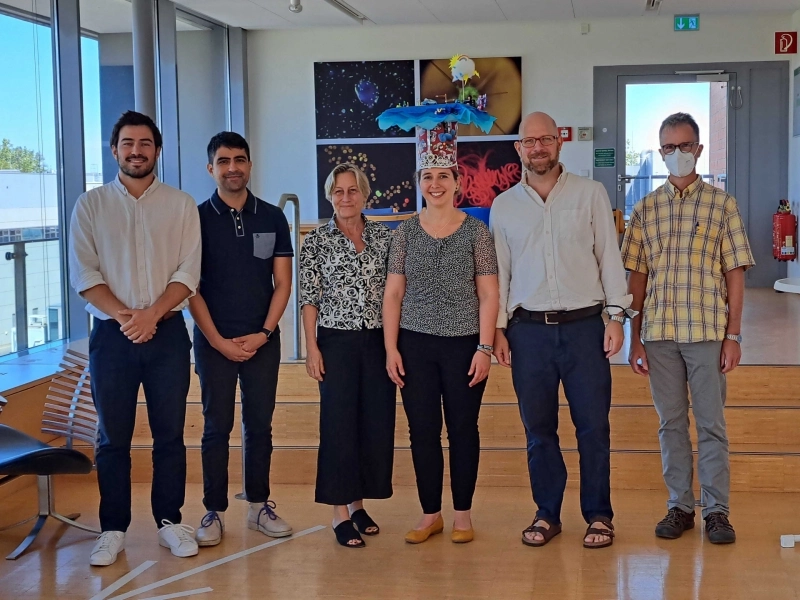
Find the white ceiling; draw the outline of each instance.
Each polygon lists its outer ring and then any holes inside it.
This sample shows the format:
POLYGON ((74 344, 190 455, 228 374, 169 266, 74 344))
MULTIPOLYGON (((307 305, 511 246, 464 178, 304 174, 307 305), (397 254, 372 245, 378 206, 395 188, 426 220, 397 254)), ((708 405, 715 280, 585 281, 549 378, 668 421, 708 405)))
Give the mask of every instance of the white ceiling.
MULTIPOLYGON (((345 0, 345 2, 369 18, 374 25, 499 22, 504 21, 573 20, 640 16, 648 14, 645 10, 645 0, 345 0)), ((302 0, 303 12, 296 14, 289 11, 289 0, 176 0, 182 5, 220 21, 248 29, 284 29, 300 27, 335 26, 358 26, 358 24, 322 0, 302 0)), ((751 12, 792 11, 800 9, 800 0, 663 0, 660 12, 665 15, 686 13, 717 14, 738 14, 751 12)))
MULTIPOLYGON (((369 18, 365 25, 380 25, 501 22, 506 21, 574 20, 584 21, 601 18, 644 16, 657 13, 645 12, 645 0, 344 0, 369 18)), ((302 0, 303 12, 295 14, 289 11, 289 0, 177 0, 177 4, 218 21, 247 29, 284 29, 329 26, 359 26, 356 22, 322 0, 302 0)), ((776 11, 794 11, 800 9, 800 0, 663 0, 659 14, 737 14, 776 11)), ((98 33, 131 32, 131 0, 81 0, 81 27, 98 33)), ((50 0, 0 0, 0 3, 48 16, 50 0)), ((194 29, 190 24, 179 22, 179 29, 194 29)))

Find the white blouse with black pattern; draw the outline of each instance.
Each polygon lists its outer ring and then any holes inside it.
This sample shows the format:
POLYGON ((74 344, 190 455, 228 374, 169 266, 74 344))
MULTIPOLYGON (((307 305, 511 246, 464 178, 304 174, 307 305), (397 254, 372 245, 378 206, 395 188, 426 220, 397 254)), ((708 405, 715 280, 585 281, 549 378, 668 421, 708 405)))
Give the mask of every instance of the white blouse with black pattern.
POLYGON ((322 327, 346 330, 377 329, 382 327, 382 304, 386 283, 387 263, 391 232, 385 225, 366 219, 362 238, 366 245, 361 253, 356 252, 355 245, 338 229, 333 218, 328 223, 309 232, 306 236, 300 252, 300 306, 313 305, 319 310, 317 324, 322 327))

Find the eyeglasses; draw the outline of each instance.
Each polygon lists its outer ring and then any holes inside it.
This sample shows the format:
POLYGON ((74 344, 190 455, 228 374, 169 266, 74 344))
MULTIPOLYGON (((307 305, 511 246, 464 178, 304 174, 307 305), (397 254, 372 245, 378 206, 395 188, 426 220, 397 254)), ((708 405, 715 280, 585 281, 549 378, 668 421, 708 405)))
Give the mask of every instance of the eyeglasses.
POLYGON ((534 148, 538 140, 542 146, 549 146, 555 143, 558 138, 557 136, 549 135, 538 137, 530 137, 519 140, 519 142, 523 147, 528 148, 534 148))
POLYGON ((675 152, 676 148, 680 148, 680 151, 686 153, 690 153, 693 151, 694 147, 699 145, 699 142, 685 142, 677 145, 673 144, 666 144, 660 147, 664 154, 669 155, 673 154, 675 152))

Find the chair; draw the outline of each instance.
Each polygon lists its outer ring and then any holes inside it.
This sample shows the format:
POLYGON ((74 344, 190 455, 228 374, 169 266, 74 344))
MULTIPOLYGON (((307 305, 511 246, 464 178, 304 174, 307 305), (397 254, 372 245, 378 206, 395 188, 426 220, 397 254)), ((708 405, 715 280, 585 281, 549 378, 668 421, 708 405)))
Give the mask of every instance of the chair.
POLYGON ((624 234, 626 228, 624 218, 624 213, 619 209, 612 209, 612 211, 617 232, 620 235, 624 234))
MULTIPOLYGON (((89 474, 93 469, 92 460, 85 454, 73 448, 74 441, 82 441, 96 449, 98 419, 91 397, 88 357, 68 349, 60 365, 63 370, 52 379, 42 421, 42 432, 64 437, 66 441, 64 446, 51 446, 8 426, 0 425, 0 477, 0 486, 22 475, 37 475, 38 512, 35 524, 27 536, 13 552, 5 558, 15 560, 32 544, 49 517, 82 530, 99 534, 98 530, 77 522, 80 514, 64 516, 56 511, 52 476, 58 474, 89 474)), ((3 398, 0 408, 7 403, 3 398)))
POLYGON ((468 207, 464 208, 459 208, 464 212, 484 222, 488 227, 489 223, 490 208, 484 207, 468 207))

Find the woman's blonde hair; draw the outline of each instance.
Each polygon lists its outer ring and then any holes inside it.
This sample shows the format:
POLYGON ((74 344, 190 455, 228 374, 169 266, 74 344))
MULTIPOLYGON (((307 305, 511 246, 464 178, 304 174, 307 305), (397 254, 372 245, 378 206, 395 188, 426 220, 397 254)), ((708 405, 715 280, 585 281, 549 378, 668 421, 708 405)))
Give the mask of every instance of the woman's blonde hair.
POLYGON ((337 176, 346 172, 351 172, 355 176, 357 185, 359 189, 366 201, 370 196, 371 190, 368 180, 365 174, 354 164, 345 162, 337 165, 331 172, 325 181, 324 188, 325 195, 327 200, 331 201, 333 190, 335 186, 337 176))

